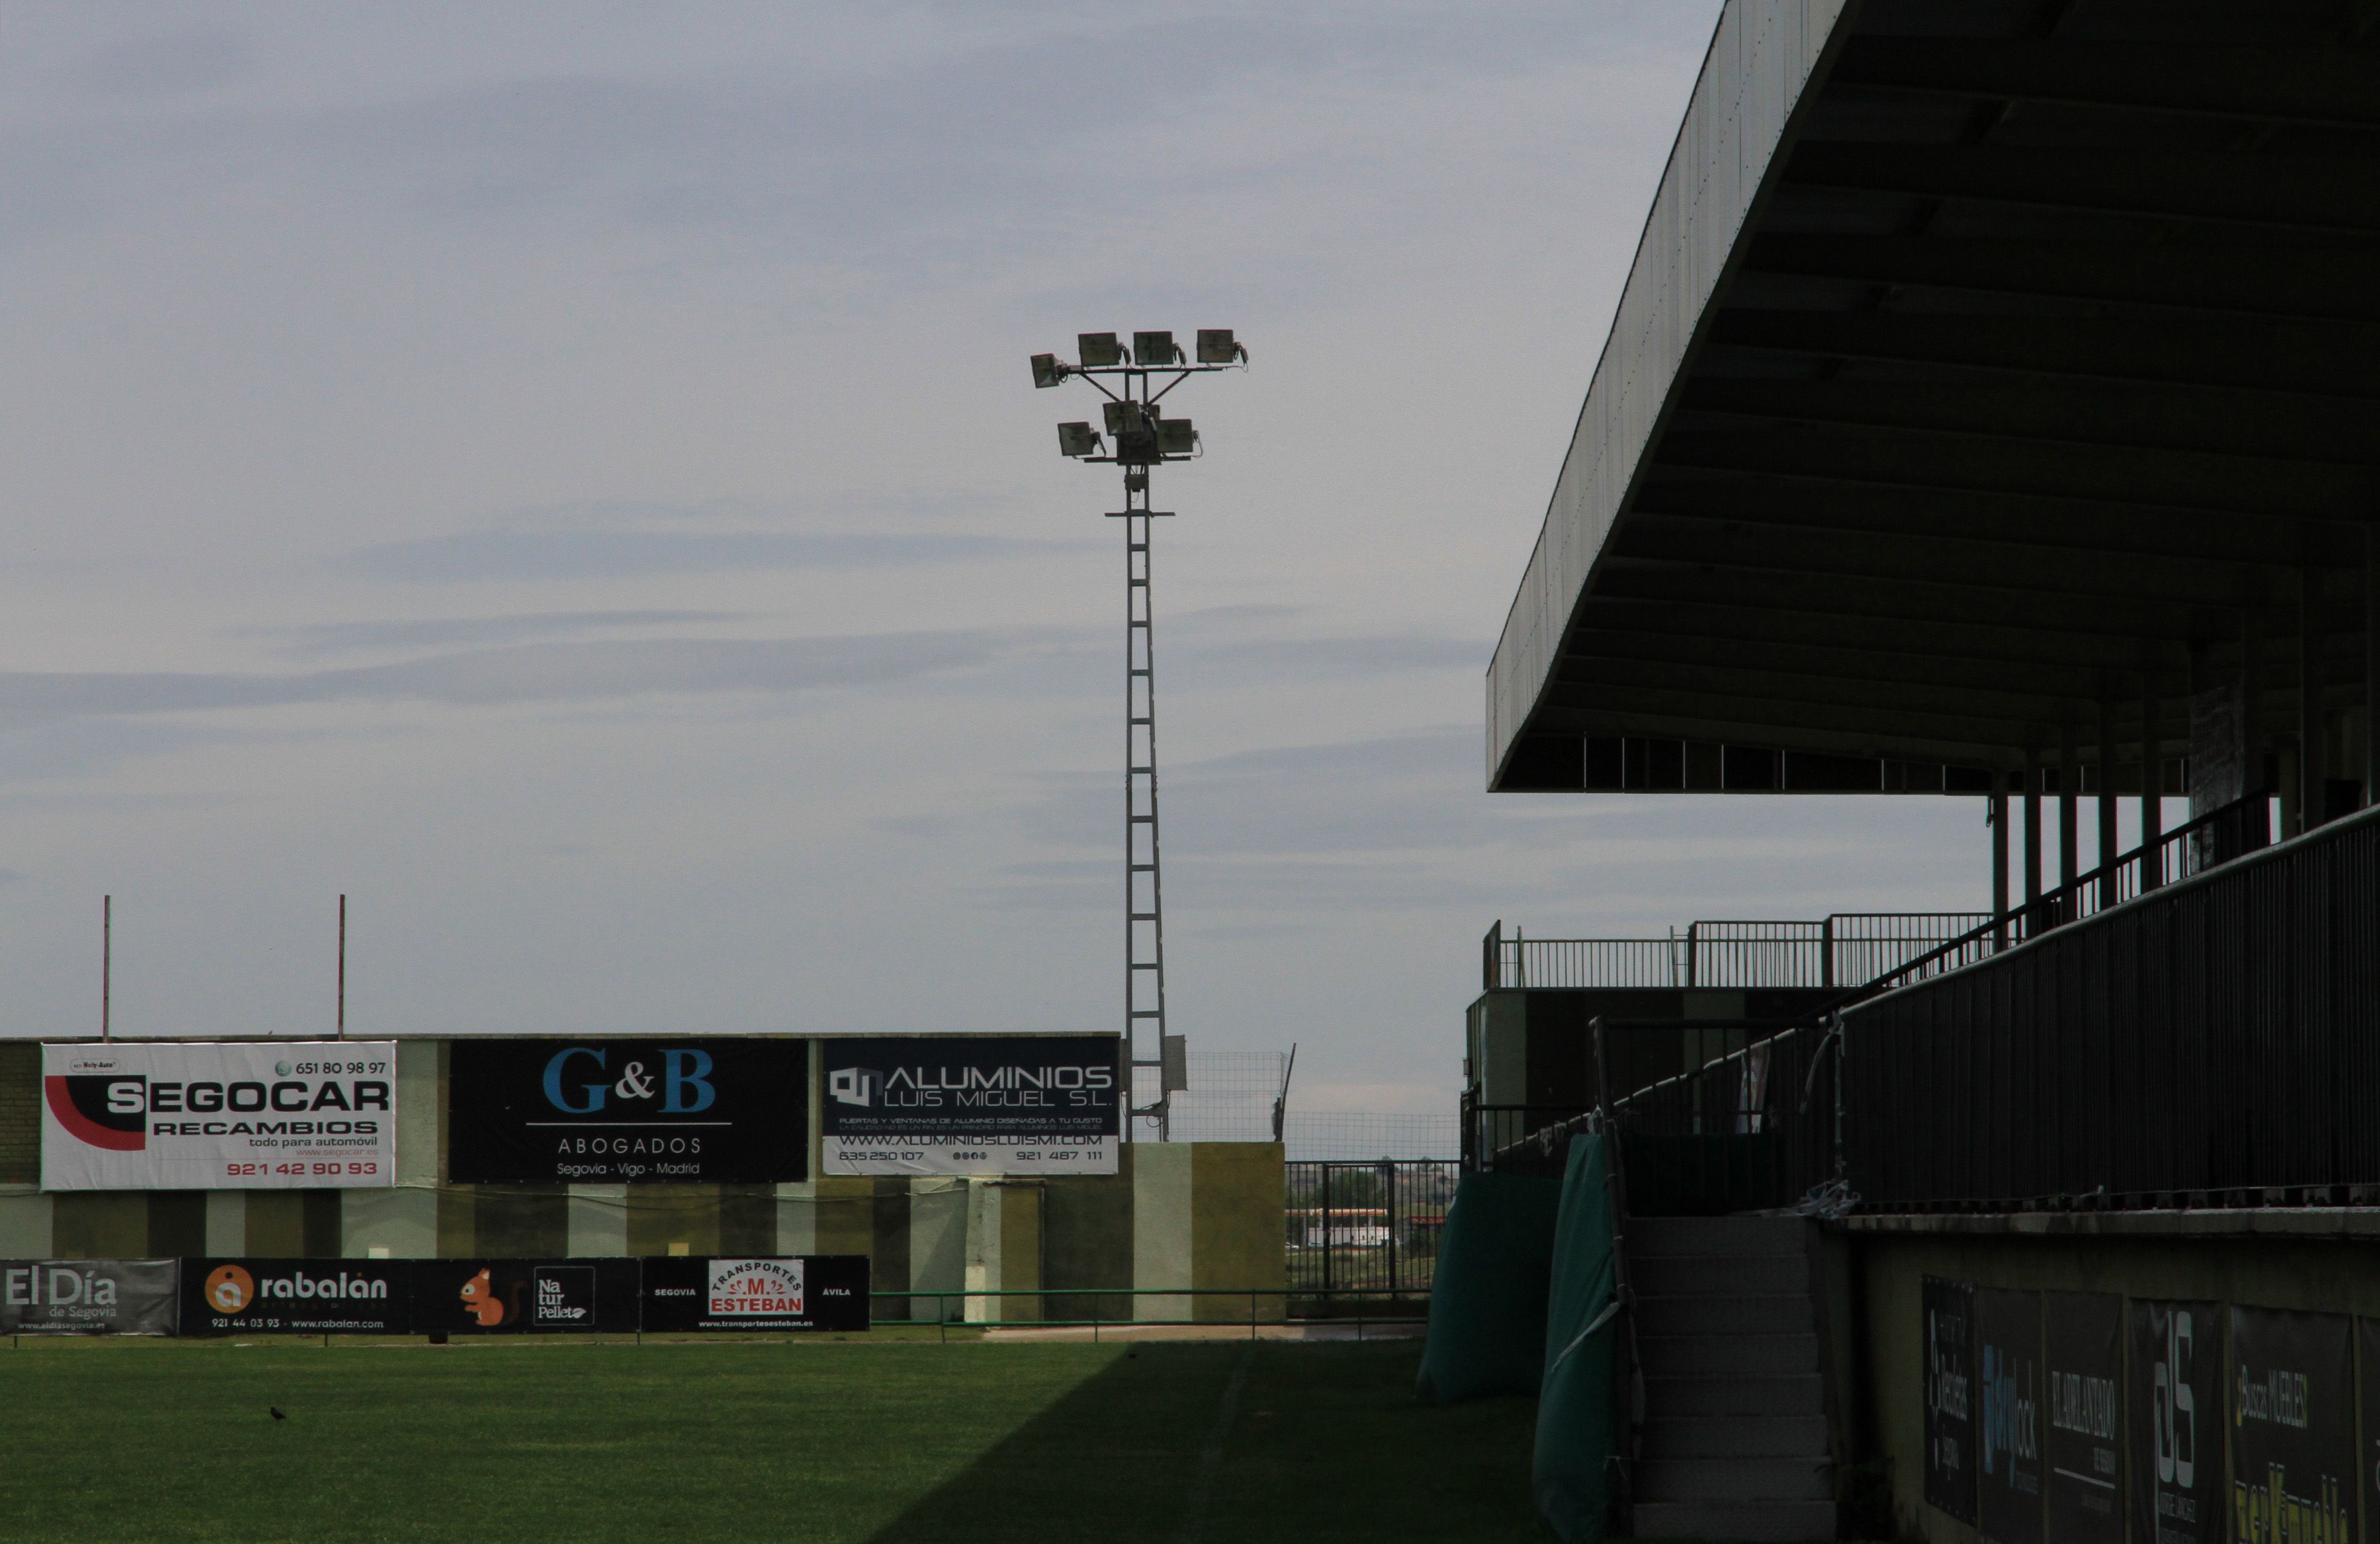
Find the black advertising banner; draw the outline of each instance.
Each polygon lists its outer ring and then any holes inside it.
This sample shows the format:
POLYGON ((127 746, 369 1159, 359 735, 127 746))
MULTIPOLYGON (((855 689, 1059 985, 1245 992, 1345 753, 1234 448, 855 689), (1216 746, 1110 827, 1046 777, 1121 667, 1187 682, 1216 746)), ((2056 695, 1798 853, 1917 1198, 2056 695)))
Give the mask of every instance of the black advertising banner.
POLYGON ((2045 1544, 2122 1544, 2121 1472, 2122 1405, 2120 1398, 2122 1299, 2115 1296, 2052 1293, 2044 1296, 2046 1417, 2045 1431, 2045 1544))
POLYGON ((419 1261, 414 1261, 414 1326, 417 1333, 632 1333, 639 1329, 639 1262, 634 1259, 419 1261))
POLYGON ((2357 1322, 2362 1439, 2361 1481, 2366 1491, 2363 1505, 2367 1522, 2366 1538, 2380 1532, 2380 1321, 2359 1319, 2357 1322))
POLYGON ((455 1040, 450 1051, 447 1137, 448 1178, 455 1183, 776 1183, 807 1179, 808 1042, 784 1039, 691 1038, 652 1041, 455 1040))
POLYGON ((823 1042, 822 1170, 833 1174, 1040 1175, 1116 1174, 1124 1084, 1120 1073, 1120 1037, 1103 1034, 876 1038, 832 1038, 823 1042))
POLYGON ((1975 1443, 1973 1413, 1973 1285, 1928 1276, 1922 1279, 1925 1457, 1925 1501, 1954 1518, 1973 1524, 1976 1521, 1975 1443))
POLYGON ((170 1335, 176 1333, 178 1261, 172 1260, 90 1259, 0 1261, 0 1334, 119 1334, 170 1335))
POLYGON ((411 1333, 412 1261, 241 1258, 206 1258, 182 1261, 181 1334, 198 1336, 271 1333, 334 1333, 404 1334, 411 1333))
POLYGON ((2041 1410, 2044 1390, 2042 1369, 2042 1309, 2039 1294, 1984 1288, 1974 1297, 1981 1418, 1978 1427, 1978 1526, 1985 1538, 1996 1544, 2043 1544, 2041 1410))
POLYGON ((869 1326, 869 1262, 866 1256, 815 1256, 785 1258, 649 1258, 643 1261, 644 1329, 653 1333, 819 1331, 866 1331, 869 1326))
POLYGON ((2146 1544, 2214 1544, 2225 1536, 2223 1399, 2223 1309, 2211 1302, 2132 1301, 2129 1417, 2135 1535, 2146 1544))
POLYGON ((2233 1495, 2231 1533, 2237 1544, 2352 1544, 2354 1530, 2355 1409, 2352 1402, 2351 1321, 2348 1317, 2236 1307, 2230 1309, 2230 1338, 2233 1495))

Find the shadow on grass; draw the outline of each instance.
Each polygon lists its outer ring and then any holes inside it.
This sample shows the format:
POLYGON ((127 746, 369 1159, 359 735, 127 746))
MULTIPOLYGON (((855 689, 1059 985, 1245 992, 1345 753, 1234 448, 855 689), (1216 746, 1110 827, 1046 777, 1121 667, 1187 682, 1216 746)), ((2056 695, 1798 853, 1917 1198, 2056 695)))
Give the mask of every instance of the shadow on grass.
POLYGON ((1143 1344, 1113 1359, 874 1535, 870 1544, 997 1544, 1202 1540, 1211 1544, 1422 1539, 1540 1540, 1527 1484, 1534 1402, 1499 1399, 1443 1409, 1420 1405, 1413 1394, 1415 1345, 1143 1344), (1248 1372, 1223 1427, 1225 1390, 1244 1359, 1248 1372), (1222 1440, 1206 1484, 1200 1485, 1202 1457, 1221 1427, 1222 1440))

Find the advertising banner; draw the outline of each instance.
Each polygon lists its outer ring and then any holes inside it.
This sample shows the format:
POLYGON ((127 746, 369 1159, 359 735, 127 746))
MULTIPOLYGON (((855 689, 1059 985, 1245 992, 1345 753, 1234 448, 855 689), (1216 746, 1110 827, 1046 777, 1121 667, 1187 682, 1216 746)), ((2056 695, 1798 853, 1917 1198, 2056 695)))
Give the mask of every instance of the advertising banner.
POLYGON ((251 1258, 205 1258, 182 1261, 180 1333, 186 1336, 346 1333, 403 1334, 411 1333, 412 1261, 251 1258))
POLYGON ((0 1334, 117 1334, 172 1335, 176 1332, 176 1260, 0 1260, 0 1334))
POLYGON ((2130 1439, 2132 1448, 2134 1535, 2147 1544, 2215 1544, 2226 1535, 2224 1485, 2223 1309, 2213 1303, 2134 1300, 2131 1315, 2130 1439))
POLYGON ((2291 1312, 2234 1306, 2231 1309, 2232 1536, 2237 1544, 2350 1544, 2354 1538, 2355 1409, 2352 1401, 2351 1321, 2347 1316, 2291 1312))
POLYGON ((2042 1305, 2038 1293, 1979 1288, 1974 1300, 1980 1381, 1981 1420, 1977 1430, 1979 1531, 1994 1544, 2043 1544, 2043 1477, 2041 1416, 2044 1390, 2042 1369, 2042 1305))
POLYGON ((869 1325, 869 1262, 866 1256, 816 1256, 786 1258, 650 1258, 643 1261, 644 1329, 657 1333, 790 1331, 866 1331, 869 1325))
POLYGON ((43 1045, 42 1185, 45 1190, 388 1187, 395 1183, 395 1042, 116 1043, 43 1045))
POLYGON ((635 1333, 639 1327, 639 1262, 634 1259, 422 1261, 413 1261, 413 1319, 415 1333, 635 1333))
POLYGON ((456 1039, 449 1053, 448 1177, 455 1183, 777 1183, 808 1178, 808 1042, 784 1039, 687 1038, 631 1041, 456 1039))
POLYGON ((2124 1534, 2120 1502, 2122 1427, 2121 1369, 2122 1298, 2114 1296, 2050 1293, 2043 1297, 2047 1417, 2045 1437, 2045 1544, 2122 1544, 2124 1534))
POLYGON ((1972 1524, 1976 1521, 1975 1443, 1973 1402, 1973 1285, 1928 1276, 1921 1280, 1924 1341, 1924 1409, 1926 1454, 1924 1492, 1925 1502, 1953 1517, 1972 1524))
POLYGON ((1005 1176, 1116 1173, 1123 1088, 1120 1074, 1120 1038, 1110 1034, 927 1038, 835 1038, 825 1041, 821 1131, 824 1173, 849 1175, 908 1174, 1005 1176))

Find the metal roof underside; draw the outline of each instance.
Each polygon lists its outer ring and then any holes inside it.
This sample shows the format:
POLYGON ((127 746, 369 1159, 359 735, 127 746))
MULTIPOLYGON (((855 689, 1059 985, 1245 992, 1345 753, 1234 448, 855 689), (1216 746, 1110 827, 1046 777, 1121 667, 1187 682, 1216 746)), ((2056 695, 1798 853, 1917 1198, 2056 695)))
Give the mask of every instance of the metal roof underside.
POLYGON ((2187 752, 2191 694, 2215 673, 2243 669, 2271 722, 2298 722, 2301 634, 2310 707, 2362 724, 2368 694, 2371 537, 2380 500, 2380 6, 2362 0, 2194 4, 2175 0, 1730 0, 1693 98, 1488 681, 1488 783, 1500 790, 1591 787, 1589 742, 1651 742, 1715 758, 1720 746, 1932 766, 1912 787, 1979 788, 2066 740, 2094 748, 2110 723, 2130 761, 2107 786, 2134 788, 2144 713, 2160 757, 2187 752))

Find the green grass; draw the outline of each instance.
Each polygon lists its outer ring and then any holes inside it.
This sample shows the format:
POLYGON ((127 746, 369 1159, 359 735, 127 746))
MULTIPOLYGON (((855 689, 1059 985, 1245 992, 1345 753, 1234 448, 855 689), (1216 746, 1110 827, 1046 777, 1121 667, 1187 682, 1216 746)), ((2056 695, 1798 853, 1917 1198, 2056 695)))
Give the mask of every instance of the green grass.
POLYGON ((625 1345, 552 1341, 413 1345, 30 1341, 0 1359, 0 1536, 16 1544, 116 1541, 537 1540, 786 1540, 888 1544, 1166 1541, 1538 1540, 1527 1485, 1532 1405, 1512 1399, 1435 1410, 1412 1398, 1417 1345, 847 1343, 625 1345), (1199 1476, 1232 1378, 1245 1359, 1245 1383, 1206 1484, 1199 1476))

